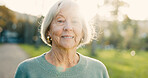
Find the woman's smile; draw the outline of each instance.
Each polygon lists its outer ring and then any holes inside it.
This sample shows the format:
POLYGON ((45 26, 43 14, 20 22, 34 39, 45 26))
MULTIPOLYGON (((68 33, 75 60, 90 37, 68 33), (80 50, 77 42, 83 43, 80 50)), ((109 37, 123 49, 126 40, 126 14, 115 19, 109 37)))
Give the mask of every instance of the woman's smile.
POLYGON ((75 36, 68 35, 65 35, 61 36, 61 38, 68 39, 73 39, 74 37, 75 36))

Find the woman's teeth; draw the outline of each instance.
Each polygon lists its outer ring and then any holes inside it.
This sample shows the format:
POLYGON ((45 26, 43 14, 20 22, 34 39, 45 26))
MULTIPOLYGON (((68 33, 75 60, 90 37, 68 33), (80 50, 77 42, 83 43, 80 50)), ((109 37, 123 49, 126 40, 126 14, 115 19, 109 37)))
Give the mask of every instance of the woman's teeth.
POLYGON ((72 37, 67 37, 61 36, 64 38, 74 38, 72 37))

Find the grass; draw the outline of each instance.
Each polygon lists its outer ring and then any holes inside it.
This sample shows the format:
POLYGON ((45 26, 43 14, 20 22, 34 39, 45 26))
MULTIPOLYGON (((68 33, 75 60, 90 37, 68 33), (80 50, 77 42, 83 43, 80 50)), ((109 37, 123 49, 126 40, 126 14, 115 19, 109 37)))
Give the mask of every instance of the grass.
POLYGON ((98 52, 97 54, 99 55, 95 58, 101 60, 107 67, 109 71, 110 77, 113 78, 147 78, 148 76, 148 60, 147 62, 148 56, 148 52, 143 52, 137 51, 135 55, 133 57, 130 52, 131 51, 124 51, 119 52, 116 50, 106 50, 102 51, 96 51, 98 52))
POLYGON ((33 45, 21 44, 20 43, 20 47, 25 50, 30 57, 34 57, 42 54, 50 50, 50 47, 46 46, 40 46, 39 48, 33 45))
MULTIPOLYGON (((136 54, 133 56, 131 55, 131 51, 123 50, 124 51, 112 50, 97 50, 96 52, 96 56, 91 56, 90 54, 90 50, 89 50, 85 48, 82 48, 78 49, 78 51, 79 52, 84 55, 97 59, 103 62, 106 66, 108 70, 110 77, 111 78, 147 78, 148 76, 148 60, 147 62, 148 56, 148 52, 140 51, 135 51, 136 54)), ((36 48, 32 45, 27 45, 21 44, 20 46, 32 57, 34 57, 44 53, 50 50, 50 47, 44 46, 39 47, 41 48, 36 48)))

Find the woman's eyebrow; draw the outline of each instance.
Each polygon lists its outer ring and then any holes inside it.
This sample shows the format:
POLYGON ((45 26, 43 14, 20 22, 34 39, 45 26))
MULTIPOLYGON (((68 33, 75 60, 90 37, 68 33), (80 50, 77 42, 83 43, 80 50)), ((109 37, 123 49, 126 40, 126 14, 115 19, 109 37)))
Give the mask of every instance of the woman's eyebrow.
POLYGON ((56 18, 63 17, 64 19, 64 15, 60 14, 57 14, 56 18))
POLYGON ((60 10, 59 14, 58 12, 56 16, 60 16, 64 17, 64 16, 61 12, 60 10))

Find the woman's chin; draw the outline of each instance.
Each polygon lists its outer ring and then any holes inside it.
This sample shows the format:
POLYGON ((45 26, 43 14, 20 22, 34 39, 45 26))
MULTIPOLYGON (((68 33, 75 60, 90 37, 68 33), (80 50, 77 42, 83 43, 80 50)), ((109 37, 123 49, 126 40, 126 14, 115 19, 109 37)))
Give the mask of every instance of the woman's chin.
POLYGON ((61 44, 61 48, 62 47, 66 49, 71 49, 75 47, 73 44, 61 44))

